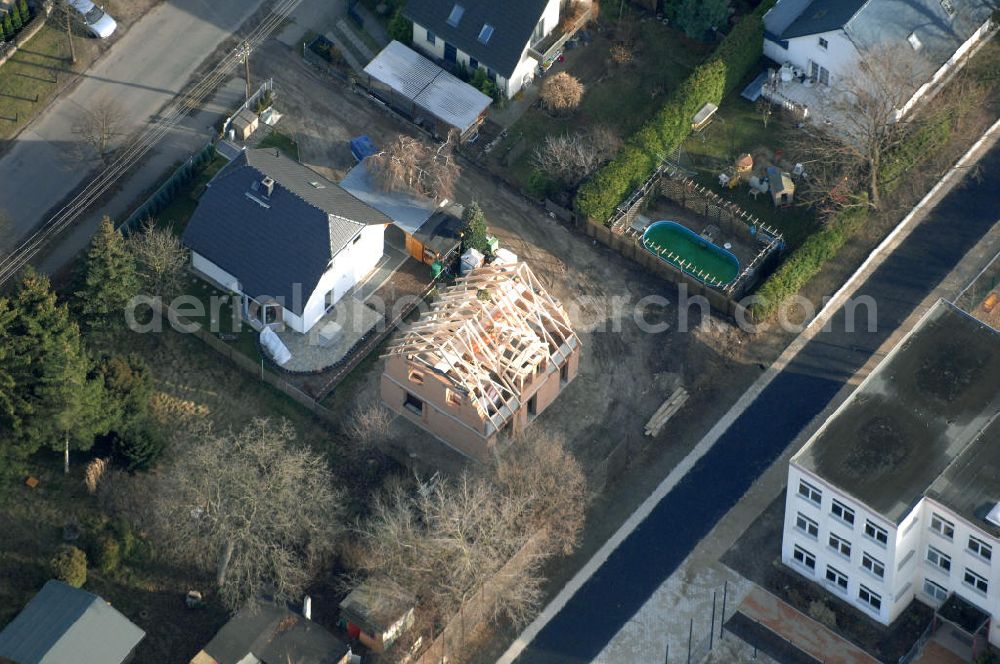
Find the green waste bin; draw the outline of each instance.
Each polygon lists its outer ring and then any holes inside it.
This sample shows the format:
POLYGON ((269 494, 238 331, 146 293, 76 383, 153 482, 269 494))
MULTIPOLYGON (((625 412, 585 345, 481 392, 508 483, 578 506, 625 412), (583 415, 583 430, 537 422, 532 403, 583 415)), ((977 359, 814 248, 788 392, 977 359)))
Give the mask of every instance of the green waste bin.
POLYGON ((499 240, 495 236, 489 235, 491 236, 487 236, 487 249, 489 254, 495 254, 499 247, 499 240))
POLYGON ((440 261, 436 261, 431 264, 431 275, 433 279, 437 279, 441 274, 443 270, 443 266, 440 261))

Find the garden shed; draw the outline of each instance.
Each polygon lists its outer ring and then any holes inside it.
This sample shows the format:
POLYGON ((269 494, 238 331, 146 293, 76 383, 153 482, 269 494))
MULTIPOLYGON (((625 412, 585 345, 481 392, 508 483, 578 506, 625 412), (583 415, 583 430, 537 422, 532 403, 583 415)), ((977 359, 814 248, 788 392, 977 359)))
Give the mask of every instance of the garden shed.
POLYGON ((367 647, 376 652, 382 652, 394 642, 398 637, 412 626, 414 619, 415 598, 395 582, 383 575, 367 579, 350 593, 340 604, 341 616, 352 638, 357 638, 367 647))
POLYGON ((477 89, 459 79, 398 41, 391 41, 364 69, 368 89, 377 98, 429 130, 437 137, 444 138, 453 130, 458 131, 462 143, 474 139, 492 99, 477 89))
POLYGON ((780 170, 776 167, 770 166, 766 170, 771 197, 775 207, 785 207, 790 206, 793 202, 795 189, 795 185, 789 173, 780 170))

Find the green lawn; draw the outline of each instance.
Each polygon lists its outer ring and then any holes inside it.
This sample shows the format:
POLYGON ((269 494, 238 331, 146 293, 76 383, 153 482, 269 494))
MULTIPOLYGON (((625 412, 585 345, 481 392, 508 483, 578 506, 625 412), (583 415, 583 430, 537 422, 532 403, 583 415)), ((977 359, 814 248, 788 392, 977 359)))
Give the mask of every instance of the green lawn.
POLYGON ((207 183, 229 162, 223 157, 217 155, 213 160, 204 165, 200 171, 186 185, 181 187, 172 200, 156 215, 158 224, 170 228, 172 232, 178 235, 182 233, 197 206, 197 200, 203 192, 207 183))
POLYGON ((782 232, 790 248, 798 247, 819 225, 814 212, 801 205, 780 209, 774 208, 768 195, 760 195, 755 199, 751 198, 744 183, 733 189, 724 188, 718 184, 718 175, 731 166, 740 154, 749 153, 755 157, 754 174, 763 175, 762 162, 779 157, 784 160, 795 162, 794 154, 790 153, 789 138, 795 130, 787 120, 776 114, 772 116, 766 128, 755 105, 741 98, 738 91, 723 100, 714 122, 701 135, 691 135, 684 144, 681 156, 682 165, 696 172, 695 180, 738 205, 768 224, 782 232))
POLYGON ((595 40, 588 46, 568 52, 568 72, 577 77, 586 87, 580 107, 572 115, 555 117, 538 107, 529 108, 511 129, 508 138, 493 153, 502 159, 512 148, 517 156, 504 167, 518 183, 526 188, 534 168, 533 160, 534 146, 540 145, 548 135, 556 135, 603 124, 615 129, 624 140, 655 113, 667 96, 707 54, 707 47, 687 40, 681 33, 654 21, 649 20, 638 23, 634 64, 624 69, 609 63, 610 40, 593 31, 595 40))
POLYGON ((299 151, 297 143, 290 137, 278 131, 271 131, 266 137, 262 139, 258 145, 259 148, 276 148, 290 157, 298 161, 299 157, 299 151))
POLYGON ((89 44, 83 44, 77 37, 78 63, 72 66, 69 61, 69 48, 65 32, 47 24, 34 37, 0 68, 0 138, 11 137, 44 107, 46 103, 57 91, 66 74, 80 71, 89 67, 89 44))

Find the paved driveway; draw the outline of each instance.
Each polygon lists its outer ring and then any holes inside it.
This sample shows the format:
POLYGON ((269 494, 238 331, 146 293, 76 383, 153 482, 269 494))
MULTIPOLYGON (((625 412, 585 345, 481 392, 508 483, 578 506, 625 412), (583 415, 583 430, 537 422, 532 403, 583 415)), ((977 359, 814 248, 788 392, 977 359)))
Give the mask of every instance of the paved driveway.
POLYGON ((981 158, 982 178, 963 180, 933 208, 859 288, 855 296, 871 296, 878 304, 877 331, 844 332, 845 311, 843 307, 834 314, 830 332, 820 334, 807 343, 696 464, 662 500, 529 643, 516 661, 521 663, 590 662, 711 529, 854 374, 998 219, 994 193, 1000 188, 1000 145, 995 145, 981 158))
POLYGON ((44 220, 47 212, 86 180, 99 162, 82 154, 72 130, 84 112, 100 99, 115 99, 127 117, 127 131, 138 129, 181 90, 201 63, 248 17, 262 4, 262 0, 166 0, 132 26, 125 36, 94 66, 82 75, 83 79, 71 92, 59 98, 18 137, 9 151, 0 158, 0 205, 11 218, 11 227, 0 241, 0 250, 9 249, 44 220))

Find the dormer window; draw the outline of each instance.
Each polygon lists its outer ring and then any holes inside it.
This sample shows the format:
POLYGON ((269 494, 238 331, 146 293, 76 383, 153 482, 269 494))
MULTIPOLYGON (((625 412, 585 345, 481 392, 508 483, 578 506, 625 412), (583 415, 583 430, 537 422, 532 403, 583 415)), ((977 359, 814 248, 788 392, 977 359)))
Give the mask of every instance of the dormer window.
POLYGON ((489 39, 491 38, 494 32, 494 27, 490 24, 486 23, 483 26, 479 34, 478 39, 479 42, 485 45, 488 44, 489 39))
POLYGON ((955 16, 956 12, 951 0, 940 0, 940 3, 943 9, 950 18, 955 16))
POLYGON ((453 27, 458 27, 459 24, 464 13, 464 8, 462 5, 455 3, 452 9, 447 20, 448 24, 453 27))
POLYGON ((920 50, 922 47, 922 43, 915 33, 916 32, 911 32, 907 38, 907 40, 911 46, 915 50, 920 50))

